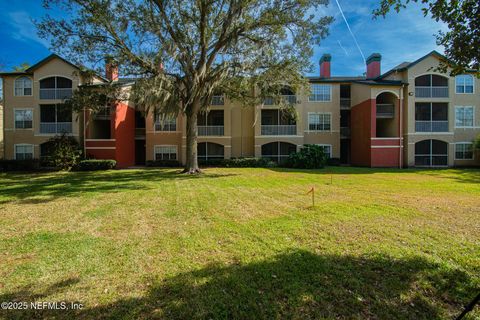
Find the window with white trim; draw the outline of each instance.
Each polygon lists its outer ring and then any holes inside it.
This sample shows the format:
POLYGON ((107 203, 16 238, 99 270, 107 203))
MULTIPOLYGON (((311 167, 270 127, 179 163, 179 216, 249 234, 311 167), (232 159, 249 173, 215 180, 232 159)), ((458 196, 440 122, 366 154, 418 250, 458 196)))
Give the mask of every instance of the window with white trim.
POLYGON ((32 80, 28 77, 23 77, 17 78, 14 83, 14 95, 17 96, 31 96, 32 94, 32 80))
POLYGON ((331 114, 329 113, 309 113, 308 116, 308 125, 309 131, 330 131, 331 129, 331 114))
POLYGON ((331 96, 332 86, 328 84, 312 84, 310 85, 311 91, 311 93, 309 97, 309 101, 326 102, 331 101, 331 96))
POLYGON ((173 145, 156 145, 155 148, 155 160, 176 160, 177 158, 177 146, 173 145))
POLYGON ((472 75, 459 75, 455 77, 456 87, 456 93, 459 94, 472 94, 474 91, 474 80, 472 75))
POLYGON ((19 109, 15 110, 15 128, 18 129, 28 129, 32 128, 33 118, 33 114, 32 110, 22 110, 19 109))
POLYGON ((16 160, 20 160, 33 159, 33 145, 29 144, 23 144, 19 145, 15 145, 15 158, 16 160))
POLYGON ((473 127, 474 125, 474 107, 472 106, 456 106, 455 109, 455 127, 473 127))
POLYGON ((326 144, 319 144, 317 145, 323 148, 323 151, 328 158, 332 158, 332 145, 326 144))
POLYGON ((473 143, 467 142, 457 143, 455 145, 455 159, 462 160, 472 160, 473 158, 473 143))
POLYGON ((176 118, 174 117, 168 117, 164 119, 161 119, 159 114, 156 118, 155 125, 155 130, 158 131, 174 132, 177 130, 176 123, 176 118))

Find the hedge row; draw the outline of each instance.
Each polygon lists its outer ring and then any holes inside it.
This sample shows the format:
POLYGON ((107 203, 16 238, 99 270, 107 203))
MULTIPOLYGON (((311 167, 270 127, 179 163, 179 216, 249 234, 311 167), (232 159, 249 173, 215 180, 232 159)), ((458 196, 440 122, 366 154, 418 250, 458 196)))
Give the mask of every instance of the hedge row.
POLYGON ((82 160, 72 169, 75 171, 90 171, 105 170, 114 169, 116 166, 116 161, 114 160, 105 160, 95 159, 92 159, 88 160, 82 160))
POLYGON ((36 159, 30 159, 28 160, 0 160, 0 171, 36 171, 40 169, 40 160, 36 159))

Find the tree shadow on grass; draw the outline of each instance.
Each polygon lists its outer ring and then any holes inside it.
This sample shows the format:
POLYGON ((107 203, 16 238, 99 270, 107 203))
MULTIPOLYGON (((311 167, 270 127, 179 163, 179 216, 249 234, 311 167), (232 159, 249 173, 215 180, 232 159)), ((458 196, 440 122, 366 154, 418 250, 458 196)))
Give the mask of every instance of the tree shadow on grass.
POLYGON ((283 168, 269 168, 270 170, 281 173, 296 173, 328 175, 342 175, 367 174, 388 173, 392 174, 417 173, 421 175, 425 175, 435 177, 440 177, 466 183, 480 183, 480 169, 476 168, 405 168, 401 169, 397 168, 378 168, 356 167, 348 167, 328 166, 321 169, 305 169, 283 168))
POLYGON ((42 203, 54 200, 58 198, 79 196, 82 193, 113 193, 131 190, 146 190, 154 188, 151 183, 160 181, 208 179, 229 177, 235 175, 230 173, 221 174, 209 173, 198 175, 193 175, 181 174, 178 170, 146 169, 141 170, 115 170, 103 172, 91 172, 25 173, 16 173, 0 174, 0 180, 3 184, 1 192, 6 199, 0 202, 0 204, 14 201, 25 204, 32 203, 30 204, 42 203))
MULTIPOLYGON (((297 250, 279 255, 271 260, 247 264, 219 265, 209 265, 197 271, 183 273, 152 285, 147 293, 142 297, 118 300, 110 304, 98 306, 85 306, 84 310, 72 311, 45 310, 34 314, 39 317, 57 319, 265 319, 443 319, 459 312, 473 293, 472 280, 463 272, 456 270, 447 270, 420 257, 414 257, 401 260, 385 256, 363 257, 328 255, 317 255, 307 251, 297 250)), ((15 319, 32 316, 32 311, 3 311, 6 319, 15 319)), ((16 298, 16 293, 0 296, 1 301, 16 298)))

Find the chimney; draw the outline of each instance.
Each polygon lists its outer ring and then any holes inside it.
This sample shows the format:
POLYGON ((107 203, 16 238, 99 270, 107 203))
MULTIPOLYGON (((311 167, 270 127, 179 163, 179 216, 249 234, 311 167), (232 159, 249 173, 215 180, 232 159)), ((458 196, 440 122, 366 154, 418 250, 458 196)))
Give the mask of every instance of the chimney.
POLYGON ((381 55, 378 53, 373 53, 367 58, 366 63, 366 75, 367 79, 373 79, 379 77, 381 74, 381 55))
POLYGON ((331 70, 330 66, 331 56, 330 54, 323 54, 321 58, 320 59, 320 77, 323 78, 330 78, 331 76, 331 70))
POLYGON ((106 58, 105 61, 105 68, 106 78, 110 81, 118 81, 119 74, 118 73, 118 64, 111 58, 106 58))

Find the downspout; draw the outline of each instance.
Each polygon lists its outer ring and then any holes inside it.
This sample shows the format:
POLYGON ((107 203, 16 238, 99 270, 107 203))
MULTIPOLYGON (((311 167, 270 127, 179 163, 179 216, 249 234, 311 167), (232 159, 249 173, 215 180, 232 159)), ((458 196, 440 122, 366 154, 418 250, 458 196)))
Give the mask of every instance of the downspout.
POLYGON ((399 136, 400 140, 399 147, 400 148, 399 153, 399 168, 402 168, 403 166, 403 139, 403 101, 404 97, 403 96, 404 88, 404 84, 402 84, 402 88, 400 93, 399 108, 399 136))

